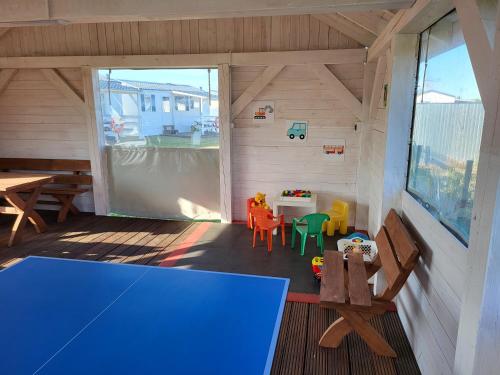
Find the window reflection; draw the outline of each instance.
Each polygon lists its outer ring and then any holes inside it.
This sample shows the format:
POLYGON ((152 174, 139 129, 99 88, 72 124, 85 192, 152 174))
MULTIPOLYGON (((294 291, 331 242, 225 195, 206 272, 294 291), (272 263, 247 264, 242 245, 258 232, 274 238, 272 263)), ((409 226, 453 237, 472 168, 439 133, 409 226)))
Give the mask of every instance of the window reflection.
POLYGON ((420 52, 409 170, 407 190, 419 200, 432 214, 464 243, 468 242, 477 171, 477 165, 484 115, 484 111, 470 60, 456 13, 452 12, 421 34, 420 52))

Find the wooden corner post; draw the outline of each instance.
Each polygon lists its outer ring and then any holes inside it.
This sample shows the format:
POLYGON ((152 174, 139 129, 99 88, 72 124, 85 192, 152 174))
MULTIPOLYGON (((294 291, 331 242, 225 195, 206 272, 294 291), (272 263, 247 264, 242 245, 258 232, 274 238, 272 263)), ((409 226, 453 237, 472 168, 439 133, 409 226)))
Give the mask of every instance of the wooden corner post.
POLYGON ((219 153, 220 193, 221 223, 230 223, 232 220, 232 207, 231 152, 231 97, 230 68, 229 64, 219 64, 218 69, 219 121, 219 128, 220 146, 219 153))
POLYGON ((91 171, 93 178, 93 195, 96 215, 107 215, 109 211, 109 202, 107 184, 107 160, 104 147, 105 143, 100 103, 100 97, 98 85, 99 81, 98 73, 96 69, 88 68, 82 68, 82 77, 84 89, 84 95, 85 101, 87 130, 89 142, 89 150, 91 165, 91 171))

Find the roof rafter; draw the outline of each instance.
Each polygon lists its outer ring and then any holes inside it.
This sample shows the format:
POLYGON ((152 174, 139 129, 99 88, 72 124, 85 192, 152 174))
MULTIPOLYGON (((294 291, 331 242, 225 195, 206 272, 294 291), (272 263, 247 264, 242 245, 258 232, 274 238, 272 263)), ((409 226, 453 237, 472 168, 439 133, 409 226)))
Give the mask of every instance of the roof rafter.
POLYGON ((17 72, 17 69, 2 69, 0 72, 0 94, 5 90, 10 82, 17 72))
POLYGON ((375 34, 353 22, 342 15, 337 13, 331 14, 314 15, 315 18, 353 39, 359 43, 365 46, 370 46, 375 40, 377 36, 375 34))
POLYGON ((370 12, 343 12, 338 14, 344 17, 360 27, 375 35, 379 35, 382 30, 387 26, 388 22, 383 16, 381 12, 372 11, 370 12))
POLYGON ((285 65, 271 65, 265 69, 263 73, 258 77, 250 85, 238 98, 231 106, 231 120, 234 120, 246 107, 249 103, 253 101, 258 94, 282 71, 285 65))
POLYGON ((334 74, 326 65, 322 64, 308 64, 309 69, 314 72, 323 85, 329 88, 336 98, 352 111, 353 114, 360 119, 362 119, 362 104, 345 86, 334 74))
POLYGON ((372 62, 382 54, 390 45, 392 37, 403 29, 407 25, 426 7, 431 3, 431 0, 417 0, 413 6, 409 9, 398 11, 375 41, 368 50, 368 62, 372 62))
POLYGON ((86 113, 86 107, 84 99, 77 93, 75 91, 61 75, 54 69, 41 69, 42 73, 49 82, 56 88, 80 110, 81 112, 86 113))

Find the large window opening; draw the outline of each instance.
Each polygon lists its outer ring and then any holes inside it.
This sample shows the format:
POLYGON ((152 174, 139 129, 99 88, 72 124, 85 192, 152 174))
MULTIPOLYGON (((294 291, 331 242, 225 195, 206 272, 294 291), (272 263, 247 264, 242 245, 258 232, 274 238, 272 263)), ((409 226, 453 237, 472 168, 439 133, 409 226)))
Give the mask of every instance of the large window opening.
POLYGON ((218 70, 207 69, 99 69, 99 82, 103 132, 106 142, 109 200, 111 214, 154 218, 216 220, 220 219, 219 158, 218 70))
POLYGON ((217 69, 107 69, 99 71, 101 102, 106 145, 126 145, 183 148, 218 148, 219 143, 217 77, 217 69))
POLYGON ((421 34, 419 61, 407 189, 414 197, 461 241, 467 245, 469 238, 472 208, 474 197, 478 161, 484 116, 484 110, 470 60, 455 10, 439 21, 421 34))

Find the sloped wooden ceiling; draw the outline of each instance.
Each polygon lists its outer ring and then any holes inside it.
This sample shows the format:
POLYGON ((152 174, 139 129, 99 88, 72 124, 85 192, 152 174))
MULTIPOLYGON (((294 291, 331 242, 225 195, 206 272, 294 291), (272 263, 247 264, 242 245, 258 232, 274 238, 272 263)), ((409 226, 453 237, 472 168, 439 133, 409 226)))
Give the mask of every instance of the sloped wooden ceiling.
POLYGON ((224 52, 251 52, 274 51, 360 48, 361 44, 315 17, 308 15, 294 16, 252 17, 199 20, 127 22, 61 25, 13 28, 0 38, 0 56, 60 56, 83 55, 122 55, 155 54, 190 54, 224 52))
POLYGON ((99 55, 180 54, 192 54, 222 52, 253 52, 357 48, 371 45, 377 36, 387 25, 394 13, 387 11, 373 11, 371 12, 352 12, 316 15, 277 16, 167 21, 97 23, 5 28, 0 29, 0 56, 48 56, 99 55))

